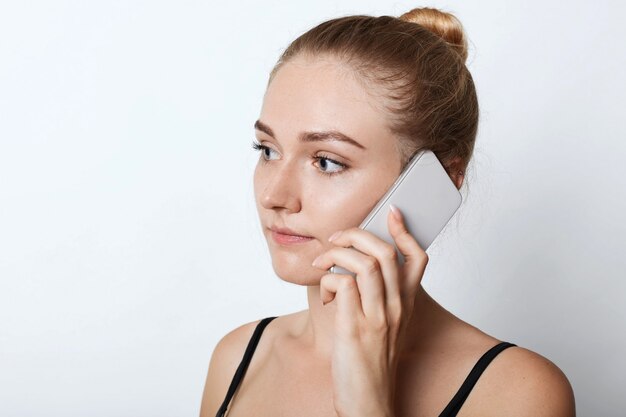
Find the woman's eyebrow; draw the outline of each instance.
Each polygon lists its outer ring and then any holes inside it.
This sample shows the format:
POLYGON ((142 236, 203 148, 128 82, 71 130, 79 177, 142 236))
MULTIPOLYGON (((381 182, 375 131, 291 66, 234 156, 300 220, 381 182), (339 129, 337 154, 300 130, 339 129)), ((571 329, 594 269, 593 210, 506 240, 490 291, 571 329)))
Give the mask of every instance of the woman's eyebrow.
MULTIPOLYGON (((361 149, 365 150, 366 148, 358 142, 350 137, 336 130, 329 130, 331 131, 309 132, 301 132, 298 139, 303 142, 328 141, 339 141, 348 143, 361 149)), ((254 123, 254 128, 265 133, 274 138, 275 137, 272 129, 266 124, 258 120, 254 123)))

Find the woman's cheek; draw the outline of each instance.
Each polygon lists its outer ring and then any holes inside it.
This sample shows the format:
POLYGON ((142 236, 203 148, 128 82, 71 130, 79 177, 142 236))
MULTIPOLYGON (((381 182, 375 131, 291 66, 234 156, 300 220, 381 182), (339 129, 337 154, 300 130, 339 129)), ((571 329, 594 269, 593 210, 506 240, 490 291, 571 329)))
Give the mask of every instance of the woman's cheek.
POLYGON ((329 236, 336 231, 358 226, 367 215, 376 202, 375 196, 365 187, 344 186, 337 185, 329 189, 317 190, 311 194, 315 196, 315 217, 326 220, 324 229, 328 229, 329 236))

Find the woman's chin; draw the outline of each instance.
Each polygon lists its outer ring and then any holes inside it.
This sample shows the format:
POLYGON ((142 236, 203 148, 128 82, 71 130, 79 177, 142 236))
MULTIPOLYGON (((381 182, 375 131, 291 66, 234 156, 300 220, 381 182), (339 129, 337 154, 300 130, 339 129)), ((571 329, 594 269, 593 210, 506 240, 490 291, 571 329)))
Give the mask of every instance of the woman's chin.
POLYGON ((327 272, 314 267, 309 263, 303 261, 297 262, 284 262, 284 260, 277 261, 273 260, 272 265, 277 276, 286 282, 293 283, 299 285, 311 286, 320 284, 321 277, 327 273, 327 272))

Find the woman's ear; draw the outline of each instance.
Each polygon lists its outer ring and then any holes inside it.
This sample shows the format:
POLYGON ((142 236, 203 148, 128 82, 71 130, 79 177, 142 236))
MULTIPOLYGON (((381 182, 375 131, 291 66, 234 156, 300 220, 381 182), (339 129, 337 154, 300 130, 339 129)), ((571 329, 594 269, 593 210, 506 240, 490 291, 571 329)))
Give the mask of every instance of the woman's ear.
POLYGON ((448 163, 444 166, 450 177, 456 186, 457 189, 460 189, 463 183, 465 176, 464 166, 460 157, 455 157, 448 163))

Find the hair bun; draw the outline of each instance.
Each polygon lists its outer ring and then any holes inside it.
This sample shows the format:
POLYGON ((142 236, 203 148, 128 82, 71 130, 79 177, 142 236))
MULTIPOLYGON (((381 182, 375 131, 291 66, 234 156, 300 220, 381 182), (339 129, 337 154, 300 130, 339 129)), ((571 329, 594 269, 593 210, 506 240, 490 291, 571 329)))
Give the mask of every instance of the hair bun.
POLYGON ((442 38, 447 42, 449 46, 459 54, 465 63, 468 55, 468 48, 467 41, 462 24, 453 14, 433 8, 423 7, 425 8, 415 8, 401 15, 399 18, 401 20, 419 24, 442 38))

